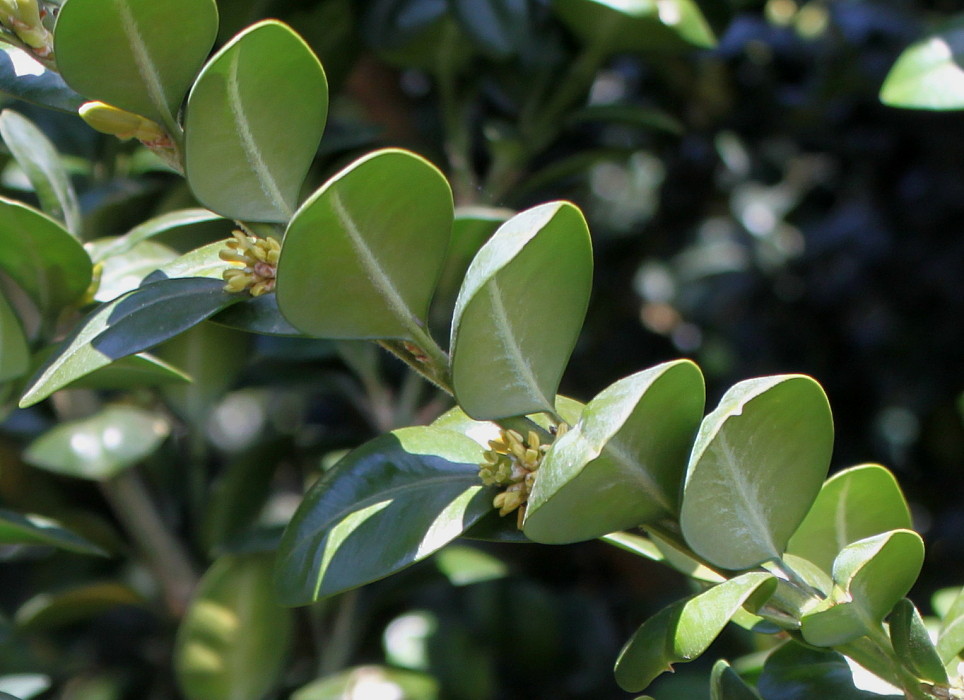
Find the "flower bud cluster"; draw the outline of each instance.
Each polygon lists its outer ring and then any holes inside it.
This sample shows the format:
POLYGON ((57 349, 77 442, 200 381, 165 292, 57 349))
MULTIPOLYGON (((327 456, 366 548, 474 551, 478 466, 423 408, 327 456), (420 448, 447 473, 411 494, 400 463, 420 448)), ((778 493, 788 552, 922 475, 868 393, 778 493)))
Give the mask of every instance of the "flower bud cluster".
POLYGON ((274 290, 277 266, 280 257, 281 245, 275 238, 258 238, 249 236, 238 230, 234 230, 232 239, 226 242, 226 247, 219 252, 219 258, 235 265, 223 272, 223 278, 226 282, 224 290, 230 293, 239 293, 247 290, 252 296, 257 297, 274 290))
MULTIPOLYGON (((525 439, 518 431, 502 429, 499 438, 489 441, 490 449, 484 452, 484 462, 480 465, 479 476, 485 485, 505 487, 493 500, 493 506, 498 509, 501 517, 515 511, 517 512, 517 524, 520 529, 524 518, 526 505, 539 468, 551 444, 542 444, 537 433, 531 430, 525 439)), ((561 423, 557 433, 557 437, 565 432, 567 426, 561 423)))
POLYGON ((46 13, 38 4, 37 0, 0 0, 0 24, 13 32, 21 41, 32 49, 36 55, 45 58, 52 56, 53 50, 53 36, 42 23, 42 16, 46 13))

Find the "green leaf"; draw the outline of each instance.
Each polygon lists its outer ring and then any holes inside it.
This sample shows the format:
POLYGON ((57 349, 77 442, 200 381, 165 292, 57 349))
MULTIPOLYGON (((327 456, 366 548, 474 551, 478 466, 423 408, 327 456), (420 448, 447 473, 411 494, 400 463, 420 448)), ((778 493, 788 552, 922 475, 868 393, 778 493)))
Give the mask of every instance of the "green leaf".
POLYGON ((293 613, 274 602, 271 582, 273 555, 225 556, 217 560, 201 579, 194 598, 178 630, 174 659, 174 666, 179 686, 188 700, 260 700, 278 684, 286 663, 293 629, 293 613))
POLYGON ((839 472, 826 481, 807 515, 788 543, 787 552, 807 559, 829 573, 835 558, 843 547, 860 539, 892 530, 912 528, 909 508, 893 474, 882 466, 869 464, 858 466, 839 472))
POLYGON ((76 236, 80 233, 82 222, 77 196, 57 151, 51 142, 32 122, 15 111, 8 109, 0 113, 0 135, 33 186, 43 210, 52 217, 65 223, 66 229, 76 236))
POLYGON ((937 642, 937 648, 943 663, 949 663, 964 650, 964 589, 962 589, 954 599, 946 613, 942 615, 941 625, 937 642))
MULTIPOLYGON (((112 300, 121 295, 136 289, 149 274, 178 257, 177 252, 165 245, 148 240, 140 243, 125 252, 107 257, 102 263, 100 280, 94 295, 96 301, 104 302, 112 300)), ((97 240, 88 245, 88 250, 95 258, 101 242, 97 240)), ((107 241, 105 245, 111 245, 112 241, 107 241)))
POLYGON ((138 245, 155 237, 160 236, 180 228, 215 221, 224 221, 223 217, 201 208, 191 208, 166 213, 143 222, 124 235, 116 238, 106 240, 102 239, 92 242, 91 257, 95 263, 105 261, 115 256, 121 256, 135 249, 138 245))
POLYGON ((174 383, 190 382, 192 378, 179 369, 147 353, 141 353, 117 360, 102 368, 71 382, 66 388, 82 388, 102 390, 134 389, 149 386, 159 386, 174 383))
POLYGON ((171 132, 182 101, 213 45, 217 34, 217 7, 214 0, 116 0, 71 0, 62 7, 55 29, 55 52, 59 70, 70 87, 83 95, 144 116, 164 124, 171 132))
POLYGON ((11 380, 21 376, 26 373, 30 366, 30 352, 26 336, 20 321, 4 295, 0 291, 0 382, 11 380))
POLYGON ((243 296, 224 293, 221 280, 188 277, 184 278, 164 279, 144 286, 96 309, 81 322, 34 376, 20 402, 21 408, 33 405, 83 376, 108 365, 114 360, 140 352, 177 335, 230 305, 242 300, 243 296))
POLYGON ((57 316, 64 307, 75 301, 85 293, 91 281, 92 264, 82 245, 57 222, 36 210, 16 201, 0 198, 0 268, 12 278, 34 301, 45 315, 51 318, 57 316))
POLYGON ((692 441, 703 414, 705 398, 703 377, 698 367, 688 360, 662 364, 615 382, 586 405, 579 423, 552 444, 542 463, 528 502, 524 524, 525 535, 534 541, 555 544, 585 540, 666 517, 675 517, 678 511, 678 495, 692 441))
POLYGON ((942 110, 964 109, 964 17, 957 17, 945 25, 938 31, 914 43, 902 52, 887 76, 881 89, 880 98, 885 104, 896 107, 942 110))
POLYGON ((710 682, 711 700, 760 700, 760 695, 740 677, 725 660, 720 659, 714 665, 711 672, 710 682))
POLYGON ((366 693, 381 694, 387 697, 409 700, 436 700, 440 697, 437 679, 427 674, 395 668, 376 666, 358 666, 317 680, 296 690, 291 696, 291 700, 341 700, 349 696, 367 697, 366 693))
POLYGON ((188 184, 199 201, 212 210, 232 219, 286 223, 295 211, 300 190, 324 130, 328 106, 328 84, 320 62, 305 42, 286 25, 272 19, 250 26, 229 42, 205 65, 188 98, 185 126, 185 161, 188 184))
POLYGON ((15 616, 15 621, 18 627, 32 631, 48 630, 87 620, 102 613, 120 606, 148 607, 147 601, 129 587, 114 582, 103 582, 77 586, 57 593, 41 593, 31 598, 18 609, 15 616))
POLYGON ((212 322, 234 329, 257 334, 292 337, 303 337, 302 332, 289 323, 280 311, 276 294, 265 294, 260 296, 244 299, 239 303, 231 306, 211 318, 212 322))
POLYGON ((4 509, 0 509, 0 544, 9 545, 20 545, 51 546, 82 554, 107 555, 101 548, 60 525, 55 521, 39 515, 25 515, 4 509))
POLYGON ((513 215, 512 210, 478 207, 462 207, 456 209, 444 267, 438 286, 441 294, 447 296, 451 294, 453 301, 472 259, 500 225, 513 215))
POLYGON ((877 633, 882 622, 897 602, 905 596, 915 582, 922 566, 924 555, 924 546, 919 534, 908 530, 896 530, 863 539, 849 545, 840 552, 833 565, 834 590, 824 607, 801 617, 801 629, 804 639, 815 646, 837 646, 871 633, 877 633))
POLYGON ((474 547, 454 545, 449 545, 435 555, 435 563, 452 586, 462 586, 504 578, 509 574, 508 566, 499 559, 474 547))
POLYGON ((772 594, 776 584, 775 578, 768 573, 750 572, 721 583, 697 595, 670 605, 645 622, 623 648, 616 662, 615 672, 617 683, 626 691, 639 692, 648 687, 653 680, 665 671, 671 671, 673 664, 691 661, 701 655, 717 637, 736 612, 745 604, 756 606, 757 601, 762 602, 772 594))
POLYGON ((503 224, 477 254, 467 273, 456 304, 451 339, 453 384, 458 402, 466 413, 476 419, 492 419, 553 410, 553 398, 585 317, 592 281, 592 253, 588 227, 579 209, 566 202, 553 202, 524 211, 503 224))
POLYGON ((684 537, 691 548, 708 561, 726 569, 744 569, 782 555, 790 538, 814 502, 829 468, 833 439, 833 425, 829 406, 822 388, 813 379, 800 375, 779 375, 740 382, 727 391, 717 408, 703 420, 691 455, 684 488, 680 522, 684 537))
POLYGON ((311 335, 338 338, 401 338, 416 342, 424 336, 429 304, 443 266, 453 220, 452 194, 446 179, 435 167, 420 157, 402 150, 387 149, 360 158, 332 178, 297 211, 287 230, 277 273, 278 306, 291 324, 311 335))
POLYGON ((553 8, 561 20, 585 43, 610 55, 615 53, 677 50, 696 47, 711 48, 717 44, 713 31, 695 0, 553 0, 553 8))
POLYGON ((277 567, 276 584, 280 599, 287 605, 303 605, 384 577, 434 553, 491 510, 492 491, 483 489, 477 473, 482 451, 479 445, 463 435, 432 427, 415 427, 397 430, 377 438, 351 452, 315 484, 297 510, 282 539, 277 567))
POLYGON ((0 92, 24 101, 44 107, 69 113, 75 114, 84 101, 83 97, 70 89, 57 72, 46 68, 22 49, 10 46, 1 46, 0 51, 0 92))
POLYGON ((941 659, 931 639, 919 612, 911 601, 906 598, 898 601, 891 614, 889 621, 889 630, 894 650, 904 666, 921 679, 936 683, 948 684, 948 677, 941 659))
MULTIPOLYGON (((881 695, 857 689, 854 684, 852 672, 844 656, 834 651, 814 649, 792 642, 787 642, 768 657, 757 685, 760 694, 765 698, 778 698, 782 700, 811 700, 815 698, 825 698, 835 700, 881 700, 881 695)), ((897 696, 882 696, 890 699, 897 696)))
POLYGON ((156 413, 132 406, 114 405, 106 408, 88 418, 61 423, 32 442, 23 453, 25 461, 43 469, 73 477, 94 480, 102 480, 110 478, 150 456, 168 436, 170 429, 168 422, 156 413))

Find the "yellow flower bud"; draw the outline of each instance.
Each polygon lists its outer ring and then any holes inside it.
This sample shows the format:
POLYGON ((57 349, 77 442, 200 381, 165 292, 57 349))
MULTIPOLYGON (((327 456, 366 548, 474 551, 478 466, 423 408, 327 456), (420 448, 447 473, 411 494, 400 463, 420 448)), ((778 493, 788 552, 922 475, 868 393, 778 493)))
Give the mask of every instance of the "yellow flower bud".
POLYGON ((113 135, 123 140, 135 138, 147 144, 158 144, 169 140, 168 135, 159 124, 140 115, 120 109, 104 103, 95 101, 83 104, 79 110, 80 117, 90 126, 101 133, 113 135))

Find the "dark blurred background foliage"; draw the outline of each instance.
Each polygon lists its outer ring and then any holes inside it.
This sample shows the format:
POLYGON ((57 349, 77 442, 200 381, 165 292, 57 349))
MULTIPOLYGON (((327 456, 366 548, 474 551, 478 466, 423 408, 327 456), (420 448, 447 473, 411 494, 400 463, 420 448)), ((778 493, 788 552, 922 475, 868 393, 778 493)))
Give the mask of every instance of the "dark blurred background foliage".
MULTIPOLYGON (((555 198, 569 198, 586 210, 596 249, 595 287, 587 324, 564 382, 564 392, 584 400, 625 374, 668 359, 691 356, 705 370, 711 407, 727 386, 743 378, 781 372, 809 373, 825 386, 834 410, 837 432, 834 469, 874 461, 892 468, 905 488, 929 553, 915 597, 924 608, 931 591, 964 582, 964 287, 964 116, 959 112, 905 111, 880 104, 879 87, 902 49, 960 8, 953 2, 833 0, 702 3, 720 33, 717 47, 666 52, 623 51, 597 61, 579 83, 580 43, 545 0, 503 2, 511 22, 491 26, 473 21, 472 3, 438 0, 222 0, 222 42, 259 17, 278 16, 302 33, 322 59, 333 88, 331 118, 317 158, 312 187, 353 157, 380 145, 401 145, 426 155, 451 176, 460 205, 520 208, 555 198), (549 127, 531 121, 527 108, 533 94, 572 90, 549 127)), ((461 586, 440 559, 359 591, 330 624, 343 626, 340 650, 315 649, 319 627, 303 622, 287 688, 353 664, 387 662, 431 671, 451 698, 623 697, 612 680, 612 660, 637 623, 677 593, 683 579, 597 543, 562 547, 488 545, 482 549, 492 578, 461 586)), ((216 329, 217 361, 201 367, 204 391, 170 390, 165 395, 183 424, 166 452, 153 456, 145 470, 166 515, 183 532, 220 528, 250 548, 250 519, 213 525, 181 505, 186 483, 168 468, 173 454, 200 454, 206 481, 247 459, 266 513, 288 513, 304 466, 350 448, 390 426, 428 420, 445 408, 387 358, 323 342, 250 338, 216 329), (206 446, 189 445, 190 425, 207 425, 206 446)), ((45 669, 54 685, 38 698, 174 698, 168 664, 170 623, 140 600, 124 607, 92 608, 74 618, 0 626, 0 675, 45 669)), ((121 234, 151 214, 193 204, 185 183, 127 144, 96 134, 76 118, 7 99, 6 104, 34 120, 69 158, 90 237, 121 234)), ((12 413, 0 427, 0 497, 10 508, 71 515, 102 541, 118 545, 111 519, 80 514, 102 502, 96 489, 25 467, 16 457, 18 447, 52 423, 52 415, 38 408, 12 413)), ((23 622, 23 605, 32 595, 74 581, 120 578, 147 586, 130 562, 94 561, 25 548, 0 550, 0 611, 23 622)), ((699 697, 707 692, 698 667, 653 688, 657 697, 699 697)), ((9 158, 1 179, 4 195, 31 201, 22 176, 9 158)), ((730 657, 753 651, 753 640, 733 633, 718 645, 730 657)), ((175 249, 224 235, 224 230, 199 228, 175 249)), ((175 340, 160 352, 175 361, 185 353, 175 340)), ((213 538, 189 535, 200 557, 213 538)))

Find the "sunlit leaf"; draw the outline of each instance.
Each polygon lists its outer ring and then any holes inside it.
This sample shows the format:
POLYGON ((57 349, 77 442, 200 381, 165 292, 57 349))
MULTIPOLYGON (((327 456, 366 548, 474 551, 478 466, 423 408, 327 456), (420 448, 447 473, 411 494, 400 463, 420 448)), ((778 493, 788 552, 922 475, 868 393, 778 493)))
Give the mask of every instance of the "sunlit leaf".
POLYGON ((884 696, 859 689, 855 686, 851 669, 843 655, 833 651, 815 649, 791 642, 780 647, 768 657, 757 685, 760 694, 765 698, 778 698, 790 700, 809 700, 813 698, 823 698, 837 700, 879 700, 883 697, 896 699, 896 696, 884 696))
POLYGON ((775 579, 768 573, 752 572, 738 576, 697 595, 670 605, 645 622, 623 648, 616 663, 616 680, 623 689, 632 692, 642 691, 660 674, 673 670, 673 664, 691 661, 701 655, 717 637, 738 609, 752 599, 754 606, 765 601, 775 588, 775 579))
POLYGON ((725 394, 717 408, 704 419, 692 451, 684 487, 680 522, 685 540, 694 551, 708 561, 727 569, 743 569, 780 556, 814 501, 827 474, 833 443, 833 424, 827 399, 819 384, 803 375, 781 375, 739 382, 725 394))
POLYGON ((807 559, 829 573, 835 558, 843 547, 860 539, 895 529, 907 529, 911 527, 911 515, 905 499, 892 473, 880 465, 860 465, 834 474, 826 481, 807 515, 788 543, 787 552, 807 559))
POLYGON ((892 611, 889 620, 889 631, 895 652, 901 661, 916 677, 935 683, 948 683, 948 677, 942 661, 919 612, 911 601, 905 598, 899 601, 892 611))
POLYGON ((938 31, 916 42, 904 50, 888 74, 881 89, 880 98, 886 104, 896 107, 942 110, 964 109, 964 17, 958 17, 948 23, 938 31))
POLYGON ((328 85, 320 62, 305 42, 286 25, 273 19, 250 26, 224 46, 206 65, 191 90, 186 110, 185 133, 186 177, 193 193, 203 205, 229 218, 257 221, 287 222, 296 211, 299 193, 324 129, 328 106, 328 85))
POLYGON ((63 527, 57 522, 45 517, 30 514, 26 515, 0 508, 0 544, 13 544, 51 546, 83 554, 106 554, 101 548, 63 527))
POLYGON ((348 454, 313 486, 289 524, 279 551, 276 580, 279 599, 290 605, 305 604, 384 577, 434 553, 492 510, 492 490, 483 488, 477 473, 482 451, 479 445, 463 435, 432 427, 416 427, 397 430, 372 440, 348 454))
POLYGON ((744 681, 725 660, 720 659, 713 666, 710 680, 711 700, 760 700, 760 695, 744 681))
POLYGON ((0 92, 19 99, 48 108, 74 114, 85 101, 83 97, 68 87, 58 73, 45 67, 23 50, 12 46, 1 46, 0 51, 0 92))
POLYGON ((336 338, 400 338, 416 342, 425 336, 428 308, 445 259, 453 218, 452 194, 446 179, 435 167, 417 155, 394 149, 377 151, 358 160, 333 177, 298 210, 287 229, 277 274, 278 307, 292 325, 313 336, 336 338))
POLYGON ((618 530, 633 527, 661 517, 675 517, 678 510, 678 496, 693 438, 703 415, 704 391, 702 374, 692 361, 666 363, 619 380, 588 402, 578 423, 554 442, 539 470, 526 511, 524 530, 529 538, 539 542, 562 543, 589 539, 618 530))
POLYGON ((185 95, 214 43, 217 31, 217 7, 214 0, 116 0, 69 0, 61 9, 55 29, 55 52, 59 70, 70 87, 87 97, 145 116, 168 126, 172 125, 185 95))
POLYGON ((476 255, 468 270, 456 303, 451 341, 453 384, 460 407, 475 419, 490 419, 552 410, 556 390, 583 323, 589 297, 592 275, 591 244, 587 225, 579 209, 566 202, 553 202, 524 211, 503 224, 476 255))

